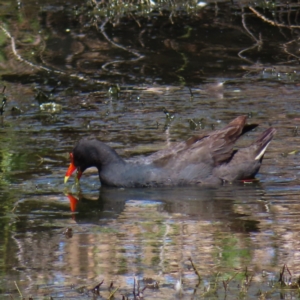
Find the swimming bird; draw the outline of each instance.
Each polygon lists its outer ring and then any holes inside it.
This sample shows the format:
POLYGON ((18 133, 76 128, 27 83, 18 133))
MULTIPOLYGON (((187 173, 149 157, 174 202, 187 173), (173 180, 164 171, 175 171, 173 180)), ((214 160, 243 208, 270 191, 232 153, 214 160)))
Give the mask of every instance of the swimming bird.
POLYGON ((146 187, 192 185, 216 185, 225 182, 253 179, 260 169, 265 152, 277 129, 269 128, 260 135, 257 140, 247 147, 238 149, 234 149, 235 142, 245 133, 258 126, 256 125, 246 125, 247 116, 239 116, 222 129, 216 130, 207 134, 194 136, 183 142, 176 144, 145 157, 133 161, 121 158, 116 151, 104 143, 96 139, 81 139, 70 154, 71 162, 65 176, 65 184, 71 175, 77 168, 77 176, 78 181, 85 170, 91 167, 97 167, 101 185, 115 187, 146 187))

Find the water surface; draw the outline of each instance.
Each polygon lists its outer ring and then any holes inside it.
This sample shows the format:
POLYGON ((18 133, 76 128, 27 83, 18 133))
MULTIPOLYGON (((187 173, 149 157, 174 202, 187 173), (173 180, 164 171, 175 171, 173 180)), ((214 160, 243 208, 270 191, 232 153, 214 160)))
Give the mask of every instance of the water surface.
MULTIPOLYGON (((2 2, 2 22, 15 38, 17 51, 27 61, 20 61, 12 53, 12 41, 3 30, 2 72, 1 86, 6 86, 7 101, 0 129, 0 296, 7 299, 17 298, 20 291, 24 297, 38 299, 74 299, 107 298, 116 289, 116 299, 133 298, 134 283, 146 299, 190 299, 235 297, 240 294, 257 300, 259 293, 269 292, 274 297, 280 294, 271 286, 278 281, 281 268, 286 263, 291 274, 285 271, 285 280, 295 280, 300 273, 299 254, 299 142, 298 130, 300 115, 297 55, 291 41, 297 33, 265 24, 261 33, 264 41, 261 49, 251 48, 255 43, 245 28, 250 27, 255 37, 259 36, 255 15, 227 3, 210 4, 189 19, 186 14, 171 15, 157 14, 155 23, 146 19, 120 18, 120 25, 111 21, 104 24, 105 33, 98 30, 104 22, 101 15, 96 18, 98 27, 92 26, 90 15, 81 13, 77 1, 69 1, 63 9, 55 0, 36 4, 26 0, 16 8, 2 2), (262 131, 271 126, 278 130, 268 149, 256 183, 211 187, 196 187, 133 189, 101 189, 97 173, 92 171, 83 175, 80 190, 74 186, 74 177, 65 187, 63 180, 69 161, 68 154, 78 139, 87 136, 96 137, 116 149, 123 157, 130 158, 148 154, 194 135, 221 128, 238 115, 249 115, 249 123, 260 123, 259 127, 239 141, 239 147, 251 144, 262 131), (99 296, 90 291, 103 281, 99 296), (181 295, 173 288, 180 279, 182 283, 181 295), (202 277, 201 282, 193 269, 190 259, 202 277), (229 288, 225 290, 223 281, 230 280, 229 288), (271 48, 277 37, 277 49, 271 48), (227 17, 230 11, 232 18, 229 25, 227 17), (125 46, 123 50, 112 42, 125 46), (133 53, 136 49, 143 58, 133 53)), ((291 6, 288 11, 294 16, 298 8, 291 6)), ((295 295, 291 290, 282 292, 286 297, 295 295)), ((286 13, 281 9, 281 21, 285 21, 286 13)))

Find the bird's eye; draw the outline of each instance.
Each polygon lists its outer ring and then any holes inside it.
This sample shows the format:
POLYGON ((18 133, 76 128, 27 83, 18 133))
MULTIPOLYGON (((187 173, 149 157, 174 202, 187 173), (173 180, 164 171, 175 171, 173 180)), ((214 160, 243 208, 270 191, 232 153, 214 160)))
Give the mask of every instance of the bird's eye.
POLYGON ((71 163, 72 163, 74 159, 73 154, 74 153, 70 153, 70 155, 69 155, 71 163))

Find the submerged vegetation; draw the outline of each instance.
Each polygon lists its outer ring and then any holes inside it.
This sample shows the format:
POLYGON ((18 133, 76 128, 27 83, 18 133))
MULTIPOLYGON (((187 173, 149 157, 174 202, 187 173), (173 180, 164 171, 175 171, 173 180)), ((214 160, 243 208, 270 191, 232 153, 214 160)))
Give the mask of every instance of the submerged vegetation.
MULTIPOLYGON (((291 299, 300 297, 300 277, 296 278, 292 275, 287 265, 283 265, 277 275, 269 273, 265 270, 262 274, 257 274, 248 270, 247 267, 243 270, 238 271, 234 270, 230 273, 224 274, 220 272, 210 275, 200 274, 193 262, 191 257, 188 259, 191 265, 187 265, 187 273, 191 268, 198 277, 198 282, 193 286, 190 281, 196 281, 184 277, 185 269, 182 274, 173 286, 169 287, 174 298, 185 299, 258 299, 262 300, 269 299, 280 296, 281 299, 291 299)), ((126 300, 135 300, 159 298, 163 298, 159 293, 165 294, 166 285, 160 286, 160 282, 152 278, 142 278, 134 277, 132 280, 133 283, 132 290, 123 287, 117 282, 112 281, 108 282, 104 280, 92 287, 85 286, 59 287, 49 285, 45 286, 37 286, 39 294, 25 297, 15 281, 15 285, 22 300, 29 300, 34 299, 42 293, 45 300, 51 300, 56 299, 56 294, 61 293, 65 294, 64 299, 71 297, 74 299, 84 297, 84 299, 102 299, 109 300, 113 299, 126 300)), ((10 299, 15 299, 12 295, 10 299)))
MULTIPOLYGON (((62 83, 90 91, 103 87, 108 90, 113 83, 123 83, 123 90, 128 84, 175 83, 191 86, 209 76, 213 77, 225 70, 233 75, 240 74, 249 78, 280 78, 280 80, 292 81, 299 78, 298 30, 300 26, 298 22, 299 4, 282 1, 258 1, 254 4, 247 1, 123 1, 104 1, 88 0, 80 3, 74 0, 68 3, 55 14, 49 6, 40 4, 33 8, 24 1, 17 12, 19 16, 17 31, 9 24, 15 20, 3 20, 0 24, 4 49, 1 54, 4 63, 7 58, 11 68, 1 70, 2 79, 8 79, 18 74, 21 81, 37 82, 42 81, 49 84, 62 83), (39 16, 39 24, 34 16, 36 12, 39 16), (163 58, 170 55, 170 62, 163 58), (24 17, 30 10, 29 19, 24 17)), ((4 15, 9 6, 4 6, 2 10, 4 15)))

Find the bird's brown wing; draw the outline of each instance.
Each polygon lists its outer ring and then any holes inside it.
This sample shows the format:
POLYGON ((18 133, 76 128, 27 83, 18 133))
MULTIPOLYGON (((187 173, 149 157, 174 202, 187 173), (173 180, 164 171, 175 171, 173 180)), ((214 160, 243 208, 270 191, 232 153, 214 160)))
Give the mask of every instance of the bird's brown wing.
POLYGON ((151 155, 146 158, 146 163, 151 163, 159 167, 172 166, 172 168, 180 168, 188 164, 203 162, 212 166, 216 166, 229 159, 232 154, 234 144, 241 134, 242 134, 257 126, 258 125, 245 126, 247 116, 239 116, 222 129, 214 131, 206 135, 200 135, 189 138, 187 141, 179 143, 166 149, 161 150, 151 155))

